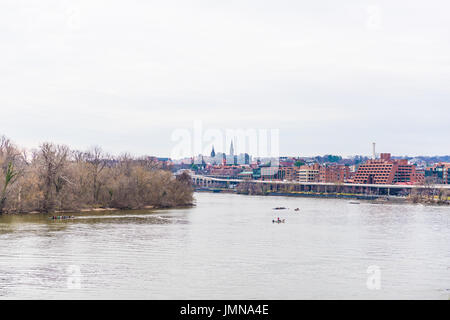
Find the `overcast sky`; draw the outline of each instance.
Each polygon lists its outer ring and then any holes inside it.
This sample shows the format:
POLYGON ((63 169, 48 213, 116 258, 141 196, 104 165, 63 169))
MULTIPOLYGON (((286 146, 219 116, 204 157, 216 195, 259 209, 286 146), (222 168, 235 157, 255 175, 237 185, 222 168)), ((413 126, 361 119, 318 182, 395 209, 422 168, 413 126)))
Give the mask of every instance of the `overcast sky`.
POLYGON ((0 7, 0 132, 24 147, 36 147, 44 140, 81 148, 100 144, 106 151, 117 154, 124 151, 136 154, 170 155, 174 145, 170 135, 179 128, 191 129, 195 120, 201 120, 204 127, 222 130, 229 128, 280 129, 280 154, 291 155, 312 155, 329 153, 345 155, 371 153, 371 143, 375 141, 379 152, 390 152, 396 155, 421 155, 450 154, 450 3, 446 1, 360 1, 238 0, 90 1, 38 1, 2 0, 0 7))

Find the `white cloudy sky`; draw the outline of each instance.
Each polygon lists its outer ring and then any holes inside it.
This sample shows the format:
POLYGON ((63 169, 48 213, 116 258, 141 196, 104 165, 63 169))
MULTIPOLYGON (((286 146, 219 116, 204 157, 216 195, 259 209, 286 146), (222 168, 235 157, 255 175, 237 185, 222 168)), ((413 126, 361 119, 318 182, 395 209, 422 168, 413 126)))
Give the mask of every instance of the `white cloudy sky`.
POLYGON ((76 148, 85 148, 96 144, 113 153, 127 151, 136 154, 170 155, 173 144, 170 133, 179 128, 192 128, 194 120, 202 120, 204 128, 278 128, 280 132, 280 152, 287 155, 342 154, 370 154, 372 140, 377 142, 378 150, 397 154, 450 154, 450 3, 444 0, 372 1, 227 0, 101 1, 47 1, 2 0, 0 6, 0 131, 25 147, 35 147, 44 141, 64 143, 76 148))

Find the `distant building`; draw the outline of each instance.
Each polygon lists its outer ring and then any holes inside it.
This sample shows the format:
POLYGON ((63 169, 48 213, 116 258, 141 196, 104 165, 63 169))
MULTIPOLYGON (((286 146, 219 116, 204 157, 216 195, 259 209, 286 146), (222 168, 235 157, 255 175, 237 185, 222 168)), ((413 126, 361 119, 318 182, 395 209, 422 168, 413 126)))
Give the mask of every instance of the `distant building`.
POLYGON ((293 166, 282 166, 284 167, 279 167, 278 172, 277 178, 280 180, 287 180, 292 181, 296 180, 298 168, 293 166))
POLYGON ((297 171, 297 181, 302 182, 316 182, 319 180, 320 166, 318 163, 317 163, 310 165, 306 165, 300 166, 298 170, 297 171))
POLYGON ((416 184, 423 184, 425 181, 425 170, 423 169, 417 169, 416 167, 416 184))
POLYGON ((319 173, 319 182, 334 183, 343 183, 345 182, 351 177, 350 168, 349 166, 345 165, 329 164, 331 165, 326 165, 320 166, 319 173))
POLYGON ((235 178, 239 178, 239 173, 243 172, 243 168, 239 166, 225 165, 213 166, 209 171, 209 175, 214 177, 221 178, 230 178, 228 179, 235 178))
POLYGON ((278 169, 280 169, 276 166, 265 166, 267 167, 262 167, 260 168, 260 172, 261 180, 274 180, 278 179, 278 169))
POLYGON ((294 166, 295 160, 293 158, 289 157, 279 157, 279 166, 282 167, 290 167, 294 166))
POLYGON ((223 163, 224 155, 223 153, 215 153, 214 149, 213 149, 210 157, 203 157, 204 161, 208 164, 215 165, 220 165, 223 163))
POLYGON ((251 171, 243 171, 238 174, 238 176, 240 179, 249 180, 253 179, 253 170, 251 171))
POLYGON ((236 164, 241 165, 249 165, 251 161, 251 157, 246 153, 242 153, 236 156, 236 164))
POLYGON ((258 180, 261 179, 261 168, 253 168, 253 178, 254 180, 258 180))
POLYGON ((229 155, 226 155, 225 162, 226 165, 236 165, 237 163, 236 158, 233 154, 233 156, 229 155))
POLYGON ((425 173, 424 171, 425 178, 433 178, 433 179, 436 183, 449 184, 450 184, 450 163, 443 162, 439 162, 439 163, 433 165, 432 167, 426 168, 425 173))
POLYGON ((147 157, 144 159, 136 160, 139 162, 151 162, 156 165, 161 169, 170 169, 173 167, 173 163, 171 159, 166 157, 159 157, 149 156, 151 157, 147 157))
POLYGON ((359 166, 357 171, 353 180, 354 183, 377 184, 403 184, 420 183, 421 178, 419 173, 417 175, 415 165, 407 163, 409 161, 405 159, 395 160, 391 159, 391 153, 381 153, 379 159, 372 159, 359 166))
POLYGON ((237 156, 235 156, 234 151, 233 141, 231 141, 230 147, 230 151, 229 155, 226 155, 225 160, 225 164, 230 165, 236 165, 237 163, 237 156))

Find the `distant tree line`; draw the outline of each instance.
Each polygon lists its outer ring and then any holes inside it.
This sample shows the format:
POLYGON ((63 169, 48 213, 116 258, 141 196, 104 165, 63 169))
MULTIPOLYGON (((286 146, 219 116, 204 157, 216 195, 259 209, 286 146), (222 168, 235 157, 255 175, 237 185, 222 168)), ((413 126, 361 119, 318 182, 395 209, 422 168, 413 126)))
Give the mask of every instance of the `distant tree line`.
POLYGON ((44 143, 30 153, 21 150, 3 135, 0 139, 0 213, 41 212, 67 211, 94 208, 109 208, 132 209, 144 208, 149 206, 160 207, 168 207, 190 205, 193 201, 193 190, 189 173, 184 173, 175 177, 170 171, 162 169, 162 165, 153 158, 148 157, 134 158, 127 154, 117 157, 113 157, 103 152, 101 148, 95 147, 87 151, 70 150, 67 146, 50 143, 44 143))
POLYGON ((342 158, 341 156, 333 155, 325 155, 323 156, 317 156, 313 159, 318 163, 337 163, 342 160, 342 158))

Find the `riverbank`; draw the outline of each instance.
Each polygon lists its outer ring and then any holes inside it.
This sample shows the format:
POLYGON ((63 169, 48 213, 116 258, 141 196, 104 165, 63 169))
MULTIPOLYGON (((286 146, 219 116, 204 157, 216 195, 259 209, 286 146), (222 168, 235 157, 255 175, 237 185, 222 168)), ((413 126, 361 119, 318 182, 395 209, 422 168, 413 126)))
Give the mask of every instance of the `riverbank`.
POLYGON ((405 203, 405 204, 416 203, 432 205, 450 205, 450 201, 442 201, 437 198, 433 200, 431 199, 420 199, 408 197, 391 196, 381 195, 352 194, 350 193, 326 193, 304 192, 292 191, 294 192, 267 192, 263 194, 255 194, 240 192, 234 189, 218 188, 196 188, 195 191, 198 192, 227 193, 249 195, 279 196, 313 198, 340 199, 355 200, 366 200, 378 203, 396 203, 400 204, 405 203))
POLYGON ((11 215, 44 214, 53 215, 82 213, 83 214, 91 213, 112 212, 123 211, 127 212, 128 211, 151 210, 157 210, 183 208, 191 208, 196 206, 193 202, 189 204, 183 204, 171 206, 158 206, 150 205, 141 207, 133 208, 116 208, 112 207, 104 208, 100 208, 96 207, 79 209, 61 210, 54 211, 50 212, 32 211, 26 212, 3 212, 0 216, 5 215, 11 215))

